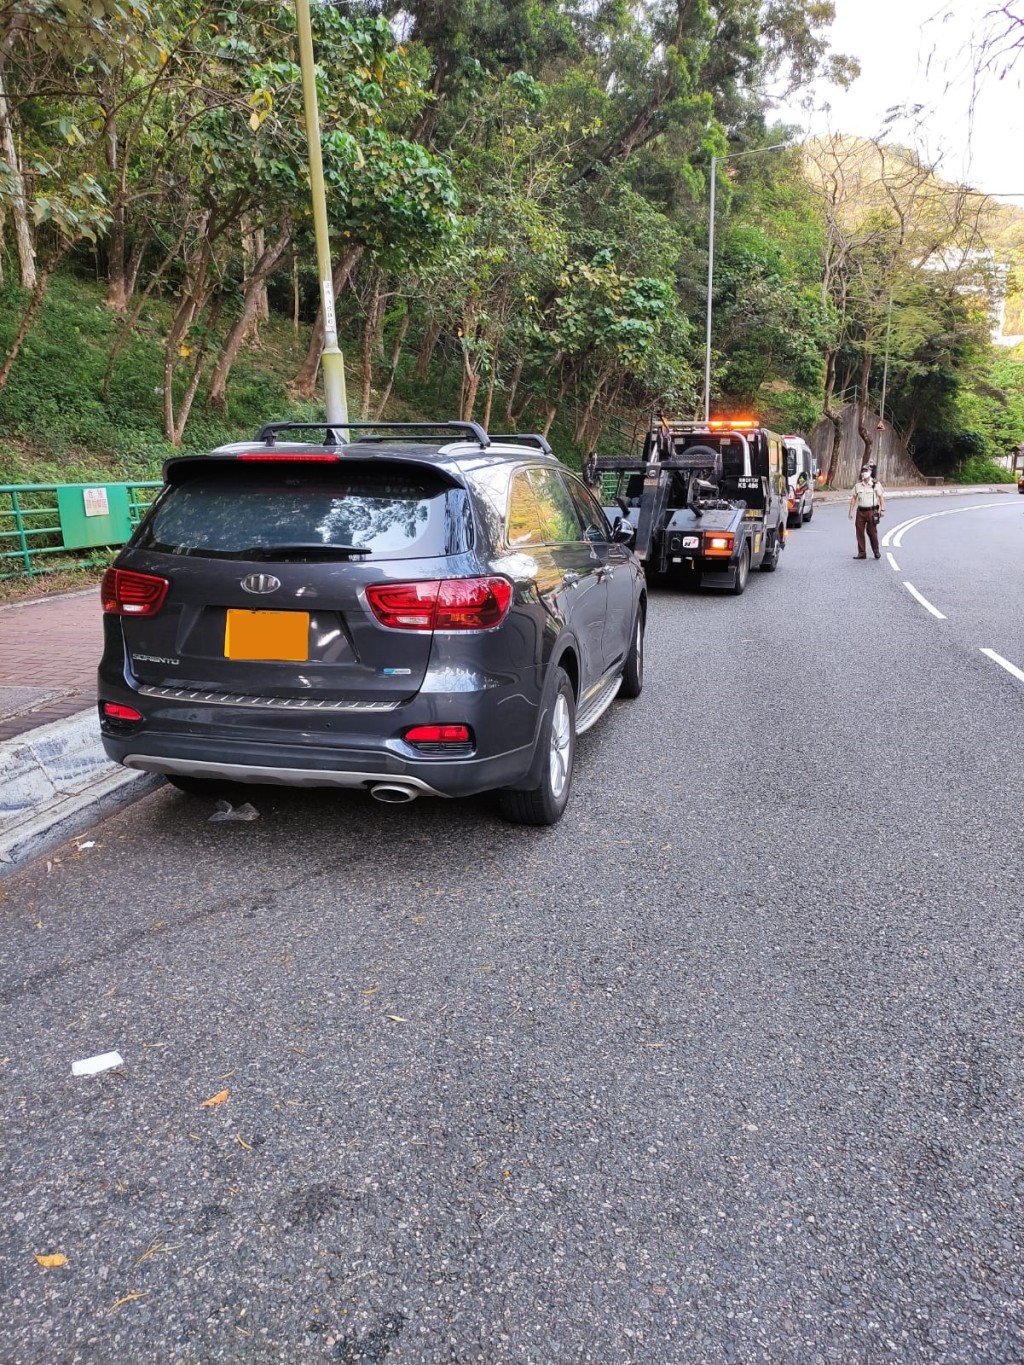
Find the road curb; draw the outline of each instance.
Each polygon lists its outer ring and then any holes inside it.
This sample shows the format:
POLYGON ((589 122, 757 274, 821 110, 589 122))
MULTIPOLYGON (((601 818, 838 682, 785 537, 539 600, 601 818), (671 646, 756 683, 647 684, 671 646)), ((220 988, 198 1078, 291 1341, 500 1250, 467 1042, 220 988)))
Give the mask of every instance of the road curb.
POLYGON ((98 820, 160 785, 162 779, 154 775, 132 772, 110 761, 102 750, 95 712, 93 708, 0 743, 0 878, 61 842, 85 830, 98 820))
MULTIPOLYGON (((885 489, 884 496, 886 500, 907 498, 968 496, 981 495, 1017 494, 1018 490, 1015 484, 1002 484, 1000 485, 957 485, 940 487, 931 485, 885 489)), ((825 504, 847 503, 851 496, 851 491, 833 490, 828 492, 815 492, 815 502, 825 504)))

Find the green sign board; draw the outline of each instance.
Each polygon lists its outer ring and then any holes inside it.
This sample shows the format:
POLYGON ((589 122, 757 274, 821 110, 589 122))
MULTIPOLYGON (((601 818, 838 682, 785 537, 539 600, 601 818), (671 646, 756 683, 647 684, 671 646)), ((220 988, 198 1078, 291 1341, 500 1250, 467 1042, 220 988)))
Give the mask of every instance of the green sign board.
POLYGON ((109 484, 105 485, 64 485, 57 488, 58 510, 64 546, 69 549, 122 544, 128 540, 132 530, 129 509, 128 489, 126 484, 109 484))

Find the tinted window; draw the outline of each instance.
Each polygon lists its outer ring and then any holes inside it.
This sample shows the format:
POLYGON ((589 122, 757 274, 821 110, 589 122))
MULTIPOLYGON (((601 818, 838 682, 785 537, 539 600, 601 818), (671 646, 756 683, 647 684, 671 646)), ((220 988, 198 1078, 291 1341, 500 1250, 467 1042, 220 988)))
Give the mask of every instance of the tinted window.
POLYGON ((543 543, 541 528, 541 515, 536 492, 524 470, 514 476, 510 490, 507 532, 507 541, 510 547, 519 548, 543 543))
POLYGON ((722 456, 723 478, 737 478, 745 474, 744 448, 742 440, 738 438, 721 440, 720 447, 722 456))
POLYGON ((404 467, 294 474, 285 467, 271 471, 232 464, 229 470, 206 471, 166 491, 140 529, 136 545, 175 554, 242 559, 253 552, 270 554, 309 547, 316 551, 334 546, 355 546, 384 557, 438 556, 462 552, 472 545, 472 520, 466 490, 451 488, 430 471, 404 467))
POLYGON ((530 472, 530 480, 536 492, 541 519, 541 531, 544 543, 553 544, 574 542, 582 539, 583 529, 572 498, 561 475, 553 470, 535 469, 530 472))
POLYGON ((610 539, 611 533, 607 519, 602 509, 587 489, 575 479, 567 478, 567 483, 583 525, 584 537, 592 541, 610 539))

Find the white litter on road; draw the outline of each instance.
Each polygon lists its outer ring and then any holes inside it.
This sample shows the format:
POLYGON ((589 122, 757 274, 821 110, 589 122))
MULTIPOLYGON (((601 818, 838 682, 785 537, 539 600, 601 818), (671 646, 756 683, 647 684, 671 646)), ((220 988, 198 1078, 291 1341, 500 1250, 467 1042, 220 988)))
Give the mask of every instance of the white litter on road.
POLYGON ((245 803, 235 808, 227 800, 217 800, 215 813, 210 816, 208 822, 241 821, 245 822, 257 820, 259 816, 258 811, 249 803, 245 803))
POLYGON ((123 1059, 119 1053, 115 1051, 98 1055, 72 1063, 72 1072, 74 1076, 85 1076, 97 1074, 108 1069, 124 1065, 123 1059))

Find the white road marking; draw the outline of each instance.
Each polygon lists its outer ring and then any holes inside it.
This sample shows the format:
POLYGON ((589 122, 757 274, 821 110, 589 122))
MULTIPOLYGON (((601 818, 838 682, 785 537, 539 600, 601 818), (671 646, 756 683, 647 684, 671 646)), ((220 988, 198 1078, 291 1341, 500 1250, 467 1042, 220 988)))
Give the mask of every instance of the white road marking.
POLYGON ((1023 671, 991 649, 985 648, 981 648, 981 652, 1000 666, 1020 681, 1024 683, 1024 671, 1023 671))
POLYGON ((882 538, 881 545, 887 547, 891 544, 895 548, 901 548, 903 535, 910 529, 925 521, 939 517, 943 517, 967 511, 985 508, 1013 506, 1008 500, 1004 502, 990 502, 949 509, 936 513, 918 515, 889 529, 882 538))
POLYGON ((909 591, 911 595, 935 617, 941 620, 948 619, 935 607, 908 581, 904 580, 903 586, 909 591))
POLYGON ((899 572, 899 567, 891 553, 887 551, 887 559, 891 566, 895 571, 899 572))
POLYGON ((917 525, 921 522, 928 519, 928 516, 923 515, 912 519, 894 528, 883 537, 883 545, 887 545, 891 542, 895 548, 900 548, 902 543, 902 537, 905 532, 917 525))

